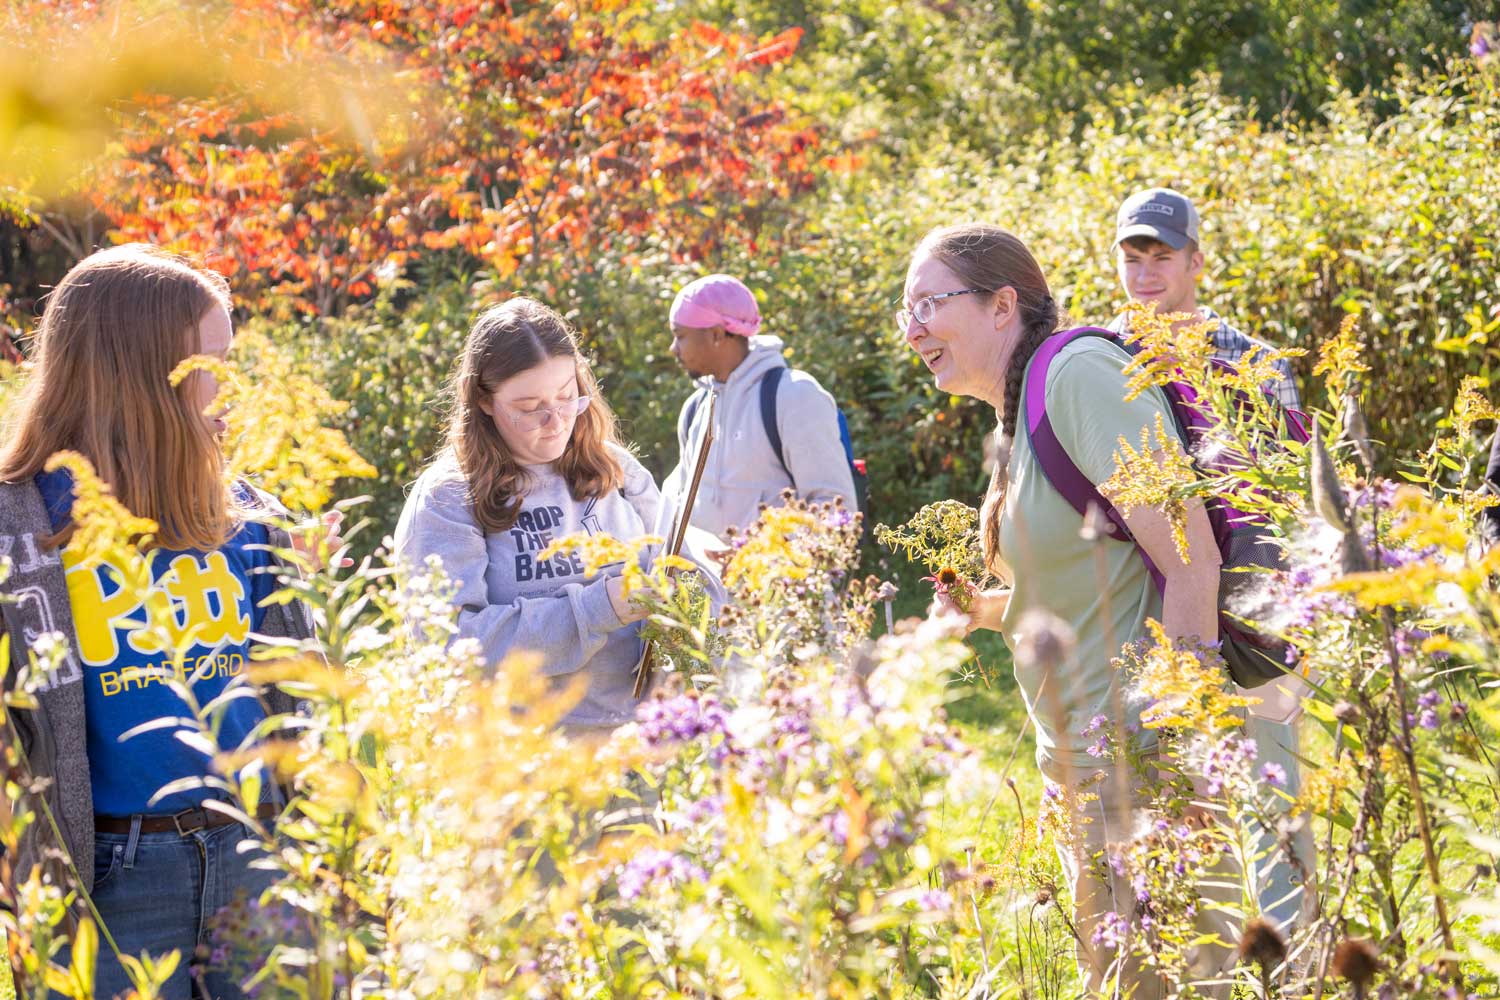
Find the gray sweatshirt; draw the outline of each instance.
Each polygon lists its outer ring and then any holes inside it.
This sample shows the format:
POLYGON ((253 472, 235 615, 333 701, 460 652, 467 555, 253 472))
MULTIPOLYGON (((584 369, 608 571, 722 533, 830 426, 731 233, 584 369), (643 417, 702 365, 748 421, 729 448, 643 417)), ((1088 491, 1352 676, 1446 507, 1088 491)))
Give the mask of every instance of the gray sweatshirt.
POLYGON ((584 696, 561 721, 567 726, 614 727, 634 718, 633 670, 641 651, 639 622, 624 626, 610 604, 606 578, 620 574, 618 565, 585 580, 580 557, 564 555, 541 560, 538 555, 549 543, 572 533, 607 534, 626 541, 661 530, 656 523, 661 497, 649 473, 622 447, 613 450, 625 473, 624 487, 600 499, 573 500, 565 480, 548 465, 528 467, 531 479, 517 523, 510 531, 488 534, 474 521, 466 483, 451 452, 444 453, 418 480, 405 505, 395 533, 396 561, 407 569, 423 567, 429 556, 438 555, 447 578, 457 586, 458 637, 477 639, 491 668, 513 651, 531 650, 543 655, 541 673, 564 684, 581 674, 588 681, 584 696))
MULTIPOLYGON (((729 526, 748 527, 756 519, 759 503, 778 505, 782 491, 791 486, 802 499, 817 503, 830 502, 840 495, 849 509, 856 508, 853 479, 839 433, 836 403, 812 375, 793 369, 784 377, 777 391, 776 416, 787 466, 783 467, 765 431, 760 404, 760 380, 771 368, 787 368, 780 338, 759 335, 750 339, 750 352, 724 383, 705 375, 698 383, 719 394, 713 441, 690 523, 721 538, 729 526)), ((663 484, 663 502, 675 509, 686 496, 710 409, 706 399, 698 405, 690 427, 687 402, 678 420, 680 460, 663 484)))

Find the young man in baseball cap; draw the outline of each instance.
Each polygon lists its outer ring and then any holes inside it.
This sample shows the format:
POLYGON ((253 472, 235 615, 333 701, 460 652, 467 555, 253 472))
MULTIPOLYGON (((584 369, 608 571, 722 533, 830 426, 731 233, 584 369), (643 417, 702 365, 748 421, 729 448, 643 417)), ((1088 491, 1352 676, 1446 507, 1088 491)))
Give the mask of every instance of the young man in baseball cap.
MULTIPOLYGON (((1233 363, 1253 346, 1268 352, 1270 346, 1243 333, 1210 308, 1197 303, 1197 284, 1203 271, 1204 257, 1199 245, 1199 214, 1189 198, 1169 188, 1152 188, 1135 193, 1123 202, 1117 216, 1117 231, 1113 251, 1120 281, 1131 302, 1155 305, 1158 314, 1186 313, 1198 318, 1179 321, 1182 325, 1206 320, 1216 324, 1211 333, 1217 358, 1233 363)), ((1300 399, 1288 361, 1276 364, 1283 377, 1268 388, 1284 406, 1300 409, 1300 399)), ((1124 333, 1130 314, 1121 312, 1109 325, 1110 330, 1124 333)))
POLYGON ((663 484, 663 498, 675 507, 684 502, 710 413, 709 393, 717 394, 713 442, 689 523, 722 538, 730 527, 746 529, 757 519, 760 504, 779 505, 782 492, 790 486, 803 500, 821 504, 841 497, 848 512, 857 510, 853 475, 841 433, 838 409, 832 396, 811 375, 787 366, 780 337, 760 335, 761 315, 754 295, 740 280, 725 274, 713 274, 695 280, 679 292, 671 308, 671 353, 699 386, 685 403, 678 420, 679 463, 663 484))
MULTIPOLYGON (((1155 304, 1158 314, 1188 313, 1178 327, 1209 320, 1216 358, 1233 363, 1253 347, 1267 352, 1271 347, 1243 333, 1211 309, 1198 303, 1197 285, 1205 264, 1199 244, 1199 212, 1186 196, 1169 188, 1152 188, 1132 194, 1119 208, 1113 250, 1119 279, 1131 303, 1155 304)), ((1290 839, 1300 869, 1279 845, 1276 829, 1260 829, 1257 846, 1256 891, 1264 914, 1286 928, 1313 905, 1312 894, 1305 890, 1316 870, 1315 843, 1306 825, 1290 839)), ((1244 733, 1258 745, 1258 773, 1270 775, 1266 780, 1294 797, 1300 785, 1298 718, 1301 710, 1295 693, 1271 692, 1263 688, 1246 694, 1261 698, 1270 718, 1258 717, 1252 709, 1244 733)), ((1284 406, 1300 409, 1300 399, 1288 362, 1278 362, 1281 378, 1265 387, 1284 406)), ((1117 315, 1108 328, 1125 333, 1130 313, 1117 315)))

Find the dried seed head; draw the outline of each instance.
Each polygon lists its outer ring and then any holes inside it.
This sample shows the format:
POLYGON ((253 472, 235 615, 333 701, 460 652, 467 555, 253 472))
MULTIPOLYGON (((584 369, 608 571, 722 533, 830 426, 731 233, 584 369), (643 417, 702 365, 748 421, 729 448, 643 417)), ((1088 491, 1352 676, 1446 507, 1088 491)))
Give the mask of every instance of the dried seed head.
POLYGON ((1284 961, 1287 955, 1287 942, 1277 927, 1263 918, 1257 917, 1247 922, 1244 927, 1239 945, 1239 955, 1242 962, 1259 966, 1264 970, 1270 970, 1284 961))
POLYGON ((1360 711, 1356 706, 1345 700, 1341 700, 1334 705, 1333 714, 1340 723, 1351 725, 1357 723, 1360 718, 1360 711))
POLYGON ((1309 449, 1310 463, 1310 493, 1314 509, 1329 524, 1339 531, 1347 533, 1349 529, 1348 506, 1335 464, 1323 441, 1320 423, 1314 419, 1312 437, 1309 449))
POLYGON ((1373 471, 1374 464, 1373 450, 1369 437, 1369 431, 1356 394, 1352 392, 1345 394, 1342 419, 1343 435, 1354 447, 1368 474, 1373 471))
POLYGON ((1332 962, 1332 970, 1336 975, 1349 981, 1359 991, 1363 991, 1373 978, 1379 967, 1379 955, 1374 945, 1368 939, 1345 939, 1336 949, 1332 962))
POLYGON ((1005 469, 1008 465, 1012 449, 1012 440, 1004 434, 1002 428, 997 428, 995 432, 985 438, 983 467, 986 472, 992 472, 997 468, 1005 469))
POLYGON ((1092 542, 1105 535, 1108 529, 1108 519, 1103 509, 1097 504, 1090 503, 1085 514, 1079 536, 1082 540, 1092 542))
POLYGON ((1035 905, 1044 907, 1051 904, 1054 900, 1056 895, 1055 887, 1052 884, 1048 883, 1042 885, 1037 891, 1035 897, 1035 905))
POLYGON ((1060 669, 1071 656, 1076 645, 1076 636, 1071 626, 1056 615, 1042 609, 1030 609, 1022 617, 1016 629, 1019 640, 1015 648, 1015 659, 1023 667, 1050 671, 1060 669))

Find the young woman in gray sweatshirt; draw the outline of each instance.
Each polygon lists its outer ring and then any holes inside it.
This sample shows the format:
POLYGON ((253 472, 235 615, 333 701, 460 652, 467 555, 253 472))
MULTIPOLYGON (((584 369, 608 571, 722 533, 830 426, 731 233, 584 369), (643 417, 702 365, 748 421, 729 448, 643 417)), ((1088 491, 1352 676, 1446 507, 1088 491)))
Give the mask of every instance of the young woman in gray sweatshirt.
POLYGON ((420 570, 435 555, 446 577, 457 587, 458 636, 477 639, 492 669, 511 652, 532 651, 542 654, 542 672, 563 682, 580 675, 587 681, 584 695, 562 721, 567 727, 608 728, 634 718, 633 671, 641 651, 639 623, 646 613, 623 596, 618 565, 586 579, 578 556, 540 557, 550 542, 574 533, 607 534, 626 541, 658 532, 659 492, 648 471, 618 442, 614 419, 565 319, 535 299, 515 298, 480 315, 471 331, 457 372, 447 446, 420 477, 403 510, 395 536, 397 561, 409 570, 420 570))

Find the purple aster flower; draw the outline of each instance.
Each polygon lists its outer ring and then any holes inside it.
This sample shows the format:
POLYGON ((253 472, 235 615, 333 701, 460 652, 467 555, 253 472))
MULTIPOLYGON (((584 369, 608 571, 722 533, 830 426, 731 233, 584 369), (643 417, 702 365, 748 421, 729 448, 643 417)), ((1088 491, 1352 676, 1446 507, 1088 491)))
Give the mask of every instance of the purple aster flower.
POLYGON ((1128 929, 1126 922, 1119 914, 1113 911, 1108 911, 1101 916, 1092 933, 1091 939, 1094 944, 1111 949, 1118 949, 1126 940, 1128 929))
POLYGON ((919 895, 916 900, 917 909, 923 913, 936 914, 946 914, 952 909, 952 900, 947 892, 940 890, 928 890, 919 895))
POLYGON ((703 823, 723 815, 724 798, 716 795, 689 803, 684 814, 690 823, 703 823))
POLYGON ((1278 788, 1284 788, 1287 781, 1287 775, 1285 769, 1279 764, 1272 762, 1268 762, 1261 768, 1261 776, 1264 781, 1278 788))
POLYGON ((672 698, 651 700, 643 703, 637 710, 637 719, 640 724, 642 737, 648 745, 654 746, 674 742, 686 742, 703 735, 724 734, 727 715, 715 696, 707 695, 684 694, 672 698))
POLYGON ((680 884, 691 881, 702 882, 707 880, 707 872, 695 863, 680 855, 657 848, 647 848, 636 855, 624 866, 617 878, 617 884, 620 897, 628 901, 636 899, 653 883, 680 884))

